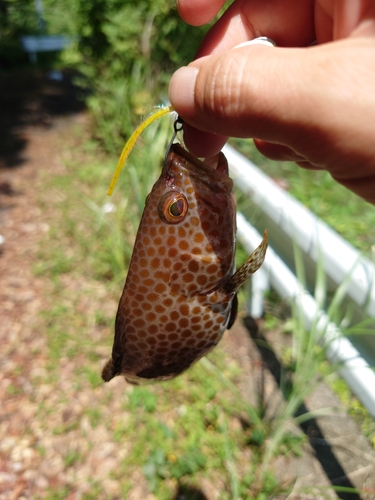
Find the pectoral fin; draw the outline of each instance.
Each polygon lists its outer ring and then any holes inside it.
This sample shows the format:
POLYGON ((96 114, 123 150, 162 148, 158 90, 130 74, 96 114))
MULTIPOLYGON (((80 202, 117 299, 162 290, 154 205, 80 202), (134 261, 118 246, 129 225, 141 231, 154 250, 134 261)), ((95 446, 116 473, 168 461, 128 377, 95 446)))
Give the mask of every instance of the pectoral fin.
POLYGON ((248 280, 250 276, 256 272, 261 266, 265 258, 266 252, 268 245, 268 241, 267 230, 265 230, 261 244, 255 249, 245 262, 228 280, 223 286, 223 287, 227 293, 231 293, 237 290, 242 284, 248 280))

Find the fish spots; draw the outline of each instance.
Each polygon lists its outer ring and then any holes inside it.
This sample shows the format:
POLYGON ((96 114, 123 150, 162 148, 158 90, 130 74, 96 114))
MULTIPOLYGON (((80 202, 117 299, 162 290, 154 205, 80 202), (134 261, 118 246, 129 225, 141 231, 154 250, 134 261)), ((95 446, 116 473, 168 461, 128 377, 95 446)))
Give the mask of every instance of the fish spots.
POLYGON ((160 266, 160 258, 156 257, 151 260, 151 265, 153 268, 158 269, 160 266))
POLYGON ((178 249, 173 247, 168 249, 168 256, 173 259, 174 258, 178 255, 178 249))
POLYGON ((157 314, 163 313, 165 310, 165 309, 164 305, 160 304, 156 304, 156 307, 155 305, 154 309, 157 314))
POLYGON ((211 265, 207 266, 206 271, 208 274, 214 274, 218 273, 218 266, 215 264, 209 264, 211 265))
POLYGON ((144 328, 146 323, 145 324, 145 320, 141 318, 137 318, 133 323, 136 328, 144 328))
POLYGON ((181 328, 187 328, 189 324, 189 322, 188 318, 181 318, 178 322, 178 326, 181 328))
POLYGON ((168 282, 168 281, 170 274, 168 272, 160 271, 160 270, 155 272, 155 278, 159 280, 164 282, 168 282))
POLYGON ((164 283, 159 282, 155 287, 155 291, 159 294, 166 292, 167 288, 166 284, 164 283))
POLYGON ((171 259, 167 258, 164 258, 162 262, 164 268, 168 269, 171 268, 172 264, 172 263, 171 259))
POLYGON ((114 357, 107 371, 113 374, 124 373, 126 377, 133 381, 137 378, 170 378, 184 370, 203 355, 219 341, 228 322, 233 294, 226 296, 224 291, 219 288, 233 268, 234 246, 234 207, 231 193, 223 179, 224 169, 216 180, 214 168, 210 174, 204 170, 191 181, 190 171, 199 169, 199 162, 193 165, 182 155, 177 154, 173 145, 167 159, 167 167, 170 177, 165 177, 165 170, 147 199, 144 213, 139 229, 116 323, 116 337, 114 357), (180 192, 186 199, 189 208, 183 220, 177 224, 168 224, 159 217, 158 208, 160 199, 171 191, 180 192), (210 293, 206 290, 217 290, 210 293))
POLYGON ((150 246, 152 247, 147 248, 146 252, 148 257, 152 257, 154 256, 156 251, 154 247, 150 246))
POLYGON ((146 314, 146 320, 149 322, 153 322, 157 317, 156 313, 152 311, 146 314))
POLYGON ((188 285, 186 291, 187 289, 187 296, 191 297, 191 296, 195 295, 198 291, 198 285, 194 283, 192 283, 188 285))
POLYGON ((148 269, 142 269, 139 273, 140 277, 143 278, 148 278, 150 274, 148 269))
POLYGON ((182 316, 187 316, 189 313, 189 305, 185 303, 184 303, 180 305, 179 309, 182 316))
POLYGON ((189 244, 187 240, 180 240, 178 244, 179 248, 182 250, 187 250, 189 248, 189 244))
POLYGON ((177 310, 173 310, 172 312, 171 310, 170 318, 175 321, 179 319, 180 315, 179 311, 177 310))
POLYGON ((132 263, 132 269, 129 270, 128 274, 129 276, 129 272, 131 276, 134 273, 138 273, 138 266, 136 262, 134 260, 132 263))
POLYGON ((141 258, 139 261, 140 266, 142 267, 146 267, 148 262, 146 258, 141 258))
POLYGON ((154 302, 158 301, 158 299, 159 295, 157 293, 153 292, 152 292, 147 294, 146 299, 149 302, 154 302))
POLYGON ((198 274, 196 278, 196 283, 197 281, 198 285, 202 287, 203 286, 207 284, 208 280, 206 276, 207 275, 202 274, 198 274))
POLYGON ((178 236, 181 238, 185 238, 187 236, 187 232, 185 228, 180 226, 179 228, 178 226, 178 236))
POLYGON ((159 330, 159 327, 157 323, 150 323, 147 328, 147 332, 152 335, 157 334, 159 330))
POLYGON ((205 238, 203 233, 199 232, 194 235, 194 242, 197 243, 201 243, 204 241, 204 237, 205 238))
POLYGON ((195 260, 190 260, 188 264, 188 269, 193 273, 197 273, 199 270, 199 263, 195 260))
MULTIPOLYGON (((165 325, 165 331, 168 332, 174 332, 176 328, 176 326, 174 322, 167 322, 165 325)), ((176 334, 172 334, 177 338, 178 338, 178 335, 176 334)), ((171 337, 172 336, 167 337, 170 339, 171 337)))

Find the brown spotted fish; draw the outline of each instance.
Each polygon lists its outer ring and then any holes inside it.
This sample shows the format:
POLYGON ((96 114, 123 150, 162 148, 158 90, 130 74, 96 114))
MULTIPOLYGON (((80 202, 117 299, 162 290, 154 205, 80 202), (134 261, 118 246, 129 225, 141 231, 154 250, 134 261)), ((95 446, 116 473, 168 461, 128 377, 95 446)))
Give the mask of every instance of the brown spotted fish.
POLYGON ((148 196, 138 232, 126 281, 119 305, 115 325, 115 335, 112 356, 101 373, 106 382, 118 375, 124 375, 127 381, 136 384, 149 381, 170 379, 180 374, 217 345, 226 329, 232 327, 237 311, 236 291, 263 263, 267 247, 267 232, 260 245, 235 273, 235 240, 236 236, 235 203, 226 157, 221 153, 207 164, 197 159, 178 144, 173 144, 166 158, 161 175, 148 196))

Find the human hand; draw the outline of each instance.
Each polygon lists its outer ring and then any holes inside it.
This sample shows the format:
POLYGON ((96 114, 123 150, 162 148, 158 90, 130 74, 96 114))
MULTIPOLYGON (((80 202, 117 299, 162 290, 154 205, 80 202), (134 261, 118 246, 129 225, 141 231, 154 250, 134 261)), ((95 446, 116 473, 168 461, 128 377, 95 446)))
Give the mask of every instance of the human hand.
MULTIPOLYGON (((211 156, 221 149, 228 136, 256 138, 255 143, 260 152, 273 160, 291 160, 306 168, 325 169, 339 182, 369 201, 375 203, 375 7, 373 0, 267 0, 236 0, 211 29, 203 41, 197 55, 198 59, 174 73, 170 86, 170 100, 175 109, 184 120, 184 139, 188 148, 198 156, 211 156), (233 49, 238 44, 259 36, 267 36, 276 41, 278 47, 250 46, 233 49), (309 47, 315 40, 318 45, 309 47)), ((183 19, 194 25, 203 24, 212 18, 223 4, 223 0, 179 0, 178 6, 183 19)))

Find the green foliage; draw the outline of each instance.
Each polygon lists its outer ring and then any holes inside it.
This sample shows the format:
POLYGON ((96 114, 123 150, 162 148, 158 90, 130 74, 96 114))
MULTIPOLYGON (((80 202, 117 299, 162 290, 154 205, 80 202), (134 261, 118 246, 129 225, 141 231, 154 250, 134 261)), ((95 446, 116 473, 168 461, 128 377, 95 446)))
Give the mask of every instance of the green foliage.
POLYGON ((22 35, 32 34, 38 32, 38 22, 35 7, 34 0, 5 0, 0 3, 0 68, 7 68, 22 64, 27 62, 27 56, 22 49, 19 38, 22 35))
MULTIPOLYGON (((57 2, 54 0, 43 0, 43 15, 41 18, 36 11, 35 0, 4 0, 0 2, 0 67, 5 69, 29 63, 28 55, 23 50, 20 41, 20 36, 27 35, 54 34, 59 34, 76 35, 77 30, 75 13, 77 5, 76 0, 66 0, 63 2, 57 2)), ((45 59, 51 63, 56 54, 47 54, 43 53, 39 58, 45 59)))
MULTIPOLYGON (((80 392, 90 394, 94 403, 85 408, 85 415, 92 428, 105 425, 111 442, 128 450, 123 459, 119 460, 115 480, 119 481, 124 492, 129 491, 128 479, 141 471, 156 499, 171 498, 178 483, 199 484, 204 476, 213 481, 219 481, 225 491, 222 498, 269 498, 278 487, 273 475, 265 471, 265 485, 259 471, 263 452, 267 444, 267 432, 256 409, 246 403, 234 383, 241 372, 236 363, 224 361, 221 351, 214 352, 210 360, 202 361, 186 374, 172 381, 145 387, 124 388, 115 414, 109 416, 103 396, 110 395, 110 386, 100 386, 100 364, 95 353, 98 347, 112 340, 112 328, 107 313, 94 314, 88 310, 87 294, 93 293, 99 283, 105 283, 106 295, 117 301, 125 276, 124 245, 128 248, 126 255, 130 252, 145 197, 158 174, 166 141, 171 133, 169 120, 162 120, 148 130, 133 152, 116 188, 112 202, 117 209, 107 214, 101 209, 107 200, 106 192, 114 167, 91 142, 83 147, 74 146, 74 155, 56 178, 45 180, 49 208, 55 220, 49 224, 57 229, 45 236, 49 239, 43 243, 44 275, 49 277, 53 283, 51 298, 55 304, 41 318, 45 327, 49 349, 49 377, 68 361, 78 357, 81 361, 74 370, 74 384, 80 392), (92 285, 75 291, 74 295, 63 287, 66 281, 81 283, 84 274, 92 285), (52 265, 65 254, 71 255, 73 260, 69 269, 52 265), (113 254, 122 255, 122 271, 114 263, 113 254), (248 422, 248 430, 244 432, 239 422, 240 416, 248 422)), ((85 453, 69 449, 63 456, 66 467, 72 467, 79 461, 85 461, 85 453)), ((77 419, 56 425, 54 433, 60 435, 72 432, 77 424, 77 419)), ((46 415, 54 409, 46 407, 40 409, 40 414, 46 415)))
MULTIPOLYGON (((328 172, 305 170, 290 162, 279 162, 268 160, 257 151, 252 141, 239 139, 231 139, 232 144, 238 148, 253 162, 274 179, 282 179, 287 182, 289 192, 333 228, 354 246, 370 258, 375 258, 372 247, 375 239, 375 207, 368 203, 333 180, 328 172)), ((249 200, 241 201, 249 206, 249 200)), ((258 214, 255 208, 254 217, 258 214)))
POLYGON ((155 395, 145 388, 139 387, 141 388, 134 388, 134 389, 129 398, 130 409, 134 410, 138 408, 142 408, 147 412, 153 413, 155 410, 157 405, 157 401, 155 395))
POLYGON ((147 0, 122 2, 122 0, 95 0, 88 2, 77 0, 78 5, 77 20, 78 33, 80 37, 80 48, 86 63, 91 65, 90 71, 93 76, 100 76, 103 71, 109 73, 112 77, 117 76, 123 79, 131 72, 135 61, 140 62, 148 71, 148 77, 156 70, 169 71, 174 65, 188 63, 193 57, 198 44, 199 37, 203 32, 199 29, 188 27, 179 17, 174 0, 147 0))
MULTIPOLYGON (((93 115, 93 133, 107 151, 119 151, 126 139, 139 121, 139 116, 166 99, 168 81, 171 73, 177 67, 192 60, 200 40, 205 32, 205 28, 194 28, 184 23, 179 17, 174 0, 146 0, 125 2, 121 0, 94 0, 90 2, 77 0, 75 25, 79 39, 78 51, 79 55, 78 67, 86 79, 80 82, 91 90, 86 102, 93 115)), ((65 54, 68 61, 74 59, 71 54, 76 48, 65 54)))

